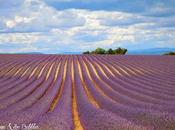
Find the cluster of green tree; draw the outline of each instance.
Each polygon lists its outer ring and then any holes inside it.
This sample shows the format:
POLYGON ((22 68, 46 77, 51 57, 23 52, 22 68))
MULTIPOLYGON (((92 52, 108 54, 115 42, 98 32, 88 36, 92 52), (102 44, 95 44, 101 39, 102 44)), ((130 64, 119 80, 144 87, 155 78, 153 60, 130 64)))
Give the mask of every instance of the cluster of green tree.
POLYGON ((170 52, 165 54, 163 55, 175 55, 175 52, 170 52))
POLYGON ((116 54, 121 55, 125 55, 127 51, 128 50, 124 48, 120 48, 120 47, 116 49, 114 49, 114 50, 110 48, 111 49, 106 50, 102 48, 98 48, 93 51, 90 52, 90 51, 83 52, 83 54, 112 54, 110 55, 116 54))

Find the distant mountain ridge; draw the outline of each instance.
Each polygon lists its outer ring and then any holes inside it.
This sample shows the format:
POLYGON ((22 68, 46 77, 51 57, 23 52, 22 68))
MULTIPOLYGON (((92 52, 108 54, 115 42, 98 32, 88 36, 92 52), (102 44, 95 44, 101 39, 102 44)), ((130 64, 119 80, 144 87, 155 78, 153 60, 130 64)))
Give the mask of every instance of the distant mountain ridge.
POLYGON ((45 53, 37 52, 22 52, 20 53, 17 54, 43 54, 45 53))
POLYGON ((132 50, 128 50, 128 51, 127 55, 162 55, 169 52, 175 52, 175 48, 151 48, 149 49, 132 50))
POLYGON ((7 53, 1 53, 0 51, 0 54, 43 54, 45 53, 37 52, 21 52, 15 53, 11 53, 5 52, 7 53))

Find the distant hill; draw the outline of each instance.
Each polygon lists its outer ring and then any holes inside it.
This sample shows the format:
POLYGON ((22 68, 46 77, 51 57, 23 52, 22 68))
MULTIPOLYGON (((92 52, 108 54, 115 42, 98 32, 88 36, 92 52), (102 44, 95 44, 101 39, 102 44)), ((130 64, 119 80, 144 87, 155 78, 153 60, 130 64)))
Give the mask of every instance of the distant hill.
POLYGON ((81 54, 83 52, 59 52, 61 53, 57 53, 60 54, 81 54))
POLYGON ((0 54, 43 54, 45 53, 37 52, 23 52, 15 53, 11 53, 5 52, 7 53, 1 53, 0 51, 0 54))
POLYGON ((135 50, 128 50, 127 55, 163 55, 163 54, 175 51, 175 48, 149 48, 151 49, 147 49, 135 50))
POLYGON ((37 52, 23 52, 19 53, 16 54, 43 54, 45 53, 37 52))

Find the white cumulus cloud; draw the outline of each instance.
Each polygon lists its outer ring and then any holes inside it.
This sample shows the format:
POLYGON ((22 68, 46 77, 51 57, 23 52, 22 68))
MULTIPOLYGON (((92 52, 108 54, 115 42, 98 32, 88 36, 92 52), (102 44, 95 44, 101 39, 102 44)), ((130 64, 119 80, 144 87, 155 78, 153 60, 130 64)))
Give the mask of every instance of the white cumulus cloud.
MULTIPOLYGON (((127 46, 151 43, 155 46, 160 46, 175 46, 175 41, 174 36, 175 32, 174 17, 172 16, 166 18, 166 19, 158 17, 146 16, 140 14, 136 14, 116 11, 101 11, 103 10, 94 11, 82 9, 74 9, 58 10, 46 4, 41 0, 24 0, 16 3, 12 9, 12 5, 4 4, 5 8, 0 8, 0 20, 0 43, 1 51, 17 52, 20 51, 32 51, 32 47, 34 51, 39 51, 49 53, 54 53, 76 51, 92 50, 98 47, 110 48, 110 47, 127 46), (17 48, 9 49, 8 45, 12 45, 21 46, 17 48)), ((6 2, 10 1, 15 3, 15 1, 7 0, 6 2)))

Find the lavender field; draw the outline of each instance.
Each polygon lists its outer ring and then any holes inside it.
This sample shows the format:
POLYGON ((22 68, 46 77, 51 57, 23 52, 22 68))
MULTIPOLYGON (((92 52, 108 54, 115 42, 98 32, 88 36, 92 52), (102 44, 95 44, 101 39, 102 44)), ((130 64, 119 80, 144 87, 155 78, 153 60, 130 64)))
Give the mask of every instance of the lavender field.
POLYGON ((0 54, 0 125, 8 126, 9 123, 18 124, 36 123, 39 127, 38 129, 47 130, 175 130, 175 57, 171 56, 132 56, 98 55, 52 55, 32 54, 28 55, 22 54, 0 54))

